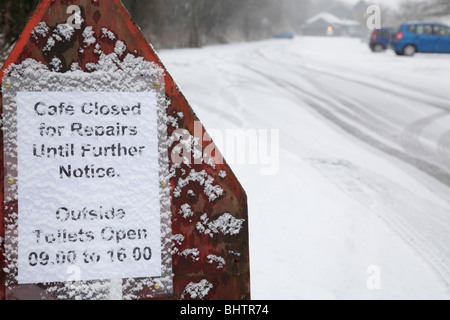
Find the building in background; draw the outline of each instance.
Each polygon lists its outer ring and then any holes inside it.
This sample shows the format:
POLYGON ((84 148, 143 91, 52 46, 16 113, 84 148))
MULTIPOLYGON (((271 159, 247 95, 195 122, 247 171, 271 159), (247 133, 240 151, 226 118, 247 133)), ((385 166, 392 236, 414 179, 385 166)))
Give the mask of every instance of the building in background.
POLYGON ((307 20, 302 29, 304 35, 319 36, 348 36, 353 37, 360 36, 360 31, 361 27, 360 23, 354 20, 348 19, 342 19, 328 12, 322 12, 307 20))
POLYGON ((322 36, 336 36, 357 37, 361 37, 364 33, 363 29, 364 27, 362 22, 365 16, 368 5, 364 0, 361 0, 353 6, 345 3, 337 3, 314 15, 307 19, 302 28, 303 35, 322 36))

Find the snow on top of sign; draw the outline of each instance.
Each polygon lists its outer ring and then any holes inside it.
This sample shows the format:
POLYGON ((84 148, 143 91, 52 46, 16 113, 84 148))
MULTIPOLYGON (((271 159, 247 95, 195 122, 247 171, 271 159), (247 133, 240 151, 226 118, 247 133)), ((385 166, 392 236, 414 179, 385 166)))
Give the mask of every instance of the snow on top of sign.
POLYGON ((120 57, 124 54, 127 49, 126 45, 121 41, 119 39, 116 43, 115 47, 114 52, 120 57))
POLYGON ((181 207, 180 211, 179 209, 179 214, 183 215, 184 218, 186 218, 194 216, 195 214, 192 210, 190 205, 188 204, 183 204, 181 207))
POLYGON ((184 235, 180 234, 176 234, 178 235, 173 235, 170 240, 170 251, 173 256, 179 252, 179 247, 176 247, 176 245, 181 246, 183 242, 185 239, 184 235))
MULTIPOLYGON (((200 142, 200 138, 195 136, 191 135, 189 131, 184 129, 179 129, 172 134, 173 138, 172 142, 178 141, 180 143, 174 147, 174 151, 178 154, 183 150, 184 158, 183 163, 189 166, 192 162, 191 155, 194 160, 197 160, 202 159, 202 154, 200 142)), ((175 117, 172 117, 172 126, 178 128, 175 117)))
POLYGON ((185 238, 182 234, 176 234, 178 235, 173 235, 172 240, 178 244, 179 245, 181 245, 185 238))
MULTIPOLYGON (((118 71, 122 71, 129 76, 138 75, 138 73, 155 74, 159 77, 162 77, 164 71, 154 63, 146 60, 131 53, 125 54, 128 49, 125 43, 117 38, 114 33, 106 28, 101 28, 101 38, 106 38, 115 42, 114 52, 107 54, 104 52, 95 35, 95 29, 91 26, 84 26, 82 32, 82 43, 85 45, 79 49, 82 54, 85 48, 95 44, 94 52, 99 56, 98 62, 85 64, 89 72, 102 71, 110 74, 118 71)), ((45 22, 39 22, 31 33, 34 40, 39 40, 43 39, 45 43, 43 47, 43 52, 50 53, 55 46, 60 42, 66 43, 75 39, 75 29, 67 23, 59 24, 51 29, 45 22)), ((31 64, 35 63, 39 65, 38 70, 44 71, 45 65, 32 59, 27 59, 25 65, 23 61, 20 65, 12 65, 6 70, 5 74, 12 76, 20 76, 22 73, 37 68, 31 64)), ((55 56, 50 59, 48 71, 61 72, 61 63, 57 61, 55 56)), ((78 76, 82 77, 80 68, 75 68, 73 63, 69 71, 79 71, 78 76)))
POLYGON ((222 257, 211 254, 207 256, 207 257, 209 261, 207 262, 210 264, 216 263, 218 264, 217 269, 221 269, 226 265, 226 261, 222 257))
POLYGON ((52 59, 50 63, 51 68, 52 66, 52 70, 56 71, 56 72, 61 70, 62 68, 62 63, 60 59, 56 57, 52 58, 52 59))
POLYGON ((192 299, 201 299, 205 298, 213 287, 213 285, 205 279, 203 279, 198 283, 190 282, 185 288, 183 293, 181 297, 183 299, 187 296, 188 296, 192 299))
POLYGON ((58 24, 55 31, 53 33, 53 38, 54 36, 55 40, 60 41, 64 40, 67 41, 71 40, 72 37, 75 31, 75 29, 71 26, 69 24, 65 23, 66 24, 58 24))
POLYGON ((238 257, 241 256, 241 253, 233 251, 234 250, 229 250, 229 254, 232 254, 238 256, 238 257))
POLYGON ((48 38, 47 42, 43 49, 44 52, 49 51, 53 48, 56 43, 55 39, 53 37, 49 37, 51 38, 48 38))
POLYGON ((174 197, 180 197, 183 188, 189 185, 190 182, 196 182, 204 187, 203 193, 208 197, 209 201, 214 201, 223 194, 223 189, 218 185, 214 185, 215 179, 211 176, 204 170, 198 172, 192 168, 189 174, 186 178, 179 178, 177 185, 173 191, 174 197))
POLYGON ((235 235, 239 233, 245 220, 243 219, 237 219, 229 213, 224 213, 217 219, 213 221, 209 221, 208 214, 203 214, 200 218, 201 221, 197 223, 196 227, 199 232, 205 234, 209 234, 211 238, 216 234, 220 233, 224 235, 235 235))
POLYGON ((85 28, 83 32, 84 42, 86 46, 87 47, 88 47, 93 44, 96 43, 97 40, 94 35, 95 35, 95 33, 93 29, 93 27, 89 26, 85 28))
POLYGON ((110 287, 110 281, 98 281, 92 282, 88 285, 84 285, 80 282, 76 281, 72 281, 63 283, 59 286, 55 286, 47 288, 47 293, 55 295, 59 300, 106 300, 110 299, 111 291, 115 289, 110 287))
POLYGON ((193 262, 196 262, 200 260, 199 255, 200 253, 198 248, 189 248, 191 249, 186 249, 180 253, 179 254, 180 256, 184 256, 186 259, 190 256, 193 262))
MULTIPOLYGON (((49 51, 55 46, 57 42, 65 42, 70 41, 74 34, 75 30, 72 26, 66 23, 64 24, 58 24, 54 30, 52 34, 47 40, 47 42, 43 49, 44 52, 49 51)), ((47 26, 40 22, 34 30, 32 34, 37 38, 42 37, 46 37, 49 30, 46 29, 47 26)))
POLYGON ((111 40, 115 40, 116 38, 116 37, 113 32, 109 30, 106 28, 102 28, 102 38, 109 38, 111 40))
MULTIPOLYGON (((8 216, 5 216, 5 238, 3 238, 4 243, 5 257, 5 262, 6 264, 3 270, 7 273, 16 268, 16 265, 13 258, 13 254, 18 242, 17 236, 18 232, 15 222, 17 221, 18 216, 18 212, 14 212, 8 216)), ((11 209, 5 205, 5 210, 11 209)))
POLYGON ((39 22, 32 32, 32 37, 37 40, 39 36, 40 37, 46 37, 49 33, 50 29, 45 22, 39 22))
POLYGON ((80 71, 82 70, 79 64, 80 63, 75 62, 71 64, 71 68, 70 66, 71 71, 80 71))

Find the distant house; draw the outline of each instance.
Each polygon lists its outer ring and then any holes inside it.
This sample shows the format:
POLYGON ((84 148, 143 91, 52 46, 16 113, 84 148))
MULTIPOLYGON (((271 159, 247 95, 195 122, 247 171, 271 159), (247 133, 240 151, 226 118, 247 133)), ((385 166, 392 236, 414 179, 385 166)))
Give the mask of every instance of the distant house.
POLYGON ((360 31, 360 23, 352 19, 340 18, 333 14, 328 12, 322 12, 307 20, 302 29, 304 35, 320 36, 358 36, 360 31))

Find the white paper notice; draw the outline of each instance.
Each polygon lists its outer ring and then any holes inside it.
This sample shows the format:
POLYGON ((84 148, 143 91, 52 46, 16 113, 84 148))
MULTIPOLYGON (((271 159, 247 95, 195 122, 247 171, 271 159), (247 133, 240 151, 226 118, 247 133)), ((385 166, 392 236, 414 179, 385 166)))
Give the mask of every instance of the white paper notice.
POLYGON ((156 93, 90 92, 18 92, 17 98, 18 140, 18 167, 19 241, 18 274, 20 284, 82 280, 161 277, 161 251, 157 115, 157 102, 156 93))

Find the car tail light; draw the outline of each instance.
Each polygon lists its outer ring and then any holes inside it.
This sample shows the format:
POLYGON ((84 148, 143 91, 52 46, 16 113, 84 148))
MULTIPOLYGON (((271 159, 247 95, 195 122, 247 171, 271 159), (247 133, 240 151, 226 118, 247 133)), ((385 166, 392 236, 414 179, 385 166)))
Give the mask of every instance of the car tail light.
POLYGON ((373 31, 372 38, 372 42, 376 42, 377 36, 377 31, 375 31, 377 30, 373 31))
POLYGON ((402 32, 398 32, 396 36, 396 41, 399 41, 403 39, 403 33, 402 32))

